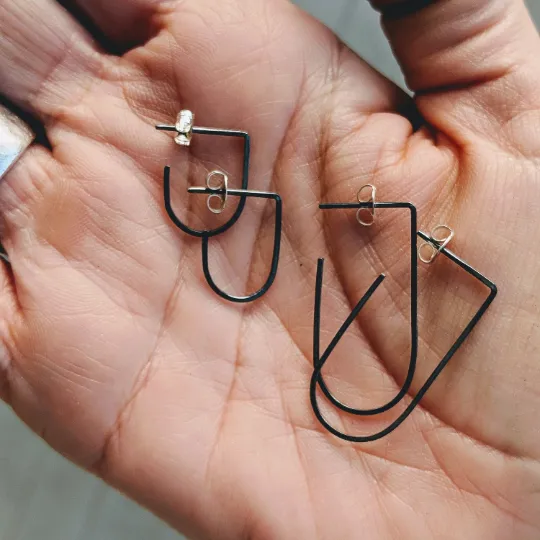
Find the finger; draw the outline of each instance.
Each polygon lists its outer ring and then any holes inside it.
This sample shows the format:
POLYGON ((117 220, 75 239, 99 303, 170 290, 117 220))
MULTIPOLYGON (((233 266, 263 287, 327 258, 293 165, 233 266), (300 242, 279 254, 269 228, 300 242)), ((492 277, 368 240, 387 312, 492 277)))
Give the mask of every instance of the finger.
POLYGON ((9 402, 9 371, 11 359, 7 342, 9 334, 9 321, 11 321, 16 308, 16 304, 15 295, 13 294, 11 276, 7 264, 3 260, 0 264, 0 359, 0 400, 9 402))
POLYGON ((19 106, 43 119, 60 114, 62 107, 70 103, 76 103, 84 91, 89 87, 100 71, 101 59, 88 35, 67 12, 55 0, 0 0, 0 68, 2 75, 0 79, 0 93, 19 106))
MULTIPOLYGON (((9 398, 10 336, 9 327, 16 309, 17 304, 14 292, 14 285, 9 256, 9 247, 6 251, 5 242, 7 236, 6 223, 0 223, 0 237, 3 241, 0 245, 0 400, 8 400, 9 398)), ((6 192, 7 178, 17 166, 21 157, 26 153, 35 136, 23 120, 0 104, 0 192, 6 192)))
POLYGON ((11 403, 13 377, 14 373, 12 359, 15 352, 13 326, 21 314, 21 288, 20 271, 29 257, 31 238, 33 238, 31 222, 31 199, 35 198, 44 184, 41 179, 47 175, 46 171, 54 171, 55 162, 49 150, 39 145, 33 145, 25 151, 19 159, 8 170, 0 182, 0 235, 9 263, 2 261, 0 265, 0 399, 11 403))
POLYGON ((154 17, 165 0, 124 0, 120 2, 112 2, 108 0, 62 0, 63 4, 72 9, 76 8, 80 10, 96 24, 106 37, 125 49, 141 44, 148 40, 156 27, 154 17))
POLYGON ((423 114, 438 127, 448 127, 447 120, 458 116, 461 124, 473 123, 487 133, 493 130, 493 123, 509 120, 523 111, 536 108, 540 100, 537 90, 540 79, 540 40, 533 23, 522 0, 460 0, 446 1, 424 0, 373 0, 374 6, 381 11, 385 28, 411 88, 420 95, 418 103, 423 114), (445 113, 440 115, 441 105, 445 113))

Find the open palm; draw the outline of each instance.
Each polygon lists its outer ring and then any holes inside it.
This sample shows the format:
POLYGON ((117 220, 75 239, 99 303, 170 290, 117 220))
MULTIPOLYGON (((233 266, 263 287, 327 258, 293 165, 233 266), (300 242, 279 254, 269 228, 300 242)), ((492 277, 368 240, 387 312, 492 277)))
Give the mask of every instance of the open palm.
MULTIPOLYGON (((76 11, 95 22, 96 36, 116 44, 123 54, 102 51, 71 14, 53 0, 0 0, 0 93, 41 120, 52 147, 34 146, 9 174, 0 189, 5 243, 14 271, 3 270, 1 299, 2 395, 22 419, 55 448, 196 538, 252 539, 537 539, 540 533, 540 335, 539 258, 535 251, 540 239, 540 41, 519 0, 457 0, 436 2, 414 13, 392 11, 395 0, 381 1, 377 7, 388 9, 387 29, 416 96, 415 104, 342 45, 330 32, 284 0, 120 0, 81 0, 76 11), (322 340, 324 346, 380 271, 388 276, 324 369, 330 386, 347 404, 368 407, 388 402, 406 376, 409 347, 410 266, 407 213, 380 211, 371 229, 360 228, 352 211, 320 212, 318 202, 352 202, 362 184, 376 184, 380 201, 411 201, 418 209, 422 230, 445 222, 457 231, 451 249, 499 285, 500 295, 467 342, 409 420, 388 438, 368 445, 351 445, 322 430, 308 404, 312 368, 313 300, 317 257, 327 257, 323 305, 322 340), (238 187, 242 156, 242 143, 197 135, 190 150, 181 148, 153 125, 173 122, 181 107, 194 110, 198 125, 247 130, 253 141, 249 188, 276 191, 284 201, 282 252, 277 280, 269 293, 256 303, 241 306, 224 302, 209 289, 201 272, 200 241, 176 230, 163 209, 163 166, 172 165, 175 210, 194 226, 215 226, 223 221, 207 212, 203 196, 186 194, 187 185, 202 185, 209 169, 225 170, 238 187)), ((480 284, 443 257, 420 271, 420 349, 418 370, 411 391, 413 396, 488 293, 480 284)), ((234 228, 211 241, 211 266, 216 280, 227 292, 253 293, 266 279, 272 249, 274 206, 251 200, 234 228)), ((377 418, 361 419, 338 415, 320 400, 332 424, 349 433, 372 433, 391 423, 404 405, 377 418)))

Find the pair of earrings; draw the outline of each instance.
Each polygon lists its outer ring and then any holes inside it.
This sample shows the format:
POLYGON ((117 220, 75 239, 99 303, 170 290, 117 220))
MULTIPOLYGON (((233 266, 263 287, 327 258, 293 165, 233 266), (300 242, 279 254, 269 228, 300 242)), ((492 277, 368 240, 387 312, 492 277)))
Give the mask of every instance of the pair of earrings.
MULTIPOLYGON (((369 184, 360 188, 355 203, 326 203, 318 205, 321 210, 346 209, 356 210, 356 218, 360 225, 369 227, 374 224, 377 211, 381 209, 408 209, 410 214, 411 296, 410 320, 411 350, 408 370, 404 383, 394 398, 384 405, 370 409, 353 408, 339 401, 331 392, 323 377, 322 371, 332 353, 346 332, 385 278, 382 274, 376 279, 348 316, 322 355, 320 353, 320 332, 324 258, 318 261, 315 295, 313 342, 313 372, 310 385, 310 402, 315 415, 324 428, 337 437, 350 442, 368 442, 383 438, 402 424, 413 411, 455 354, 476 326, 496 296, 497 290, 495 284, 453 253, 447 247, 454 235, 453 229, 441 224, 433 230, 431 236, 417 230, 417 208, 409 202, 377 202, 376 197, 376 188, 369 184), (426 264, 432 264, 441 253, 487 287, 490 292, 487 298, 466 327, 441 360, 427 380, 396 420, 380 432, 367 436, 356 436, 343 433, 331 425, 322 414, 317 397, 318 387, 330 403, 343 412, 358 416, 374 416, 387 412, 403 401, 410 389, 416 370, 418 350, 418 259, 426 264), (417 236, 424 240, 417 252, 417 236)), ((194 134, 201 134, 244 138, 244 157, 241 189, 229 189, 227 175, 219 170, 208 173, 206 187, 190 187, 187 192, 208 195, 207 206, 211 212, 218 214, 225 209, 229 196, 241 197, 236 210, 226 223, 213 230, 197 230, 188 226, 179 219, 171 206, 170 168, 166 166, 164 174, 164 195, 166 211, 175 225, 187 234, 202 239, 202 261, 205 278, 214 292, 228 301, 241 303, 252 302, 265 294, 274 282, 278 268, 281 240, 282 202, 277 193, 248 190, 250 151, 250 140, 248 132, 198 127, 194 126, 194 114, 190 111, 181 111, 175 126, 157 125, 156 129, 176 133, 175 141, 182 146, 189 146, 194 134), (272 199, 276 204, 274 247, 269 277, 261 289, 251 295, 240 297, 231 295, 221 290, 214 282, 209 267, 209 239, 224 233, 234 225, 241 215, 248 197, 272 199)))
POLYGON ((350 407, 338 400, 330 391, 324 380, 322 371, 330 356, 346 332, 385 278, 384 274, 379 276, 356 305, 321 356, 319 342, 321 319, 321 312, 324 259, 319 259, 317 271, 315 298, 313 344, 313 372, 310 385, 310 402, 315 415, 324 428, 337 437, 350 442, 364 443, 380 439, 388 435, 400 426, 410 415, 479 322, 497 295, 497 288, 495 284, 453 253, 447 247, 455 235, 453 230, 445 225, 438 225, 430 235, 417 230, 417 210, 413 204, 405 202, 376 202, 376 187, 367 184, 359 190, 357 203, 338 203, 320 204, 322 210, 343 209, 356 209, 358 222, 365 226, 371 226, 375 221, 375 209, 408 209, 410 213, 411 293, 410 324, 411 338, 411 351, 407 374, 404 382, 395 397, 382 406, 369 409, 361 409, 350 407), (364 436, 349 435, 333 427, 325 418, 321 411, 317 397, 317 386, 334 407, 346 413, 357 416, 375 416, 389 411, 403 401, 410 389, 416 370, 418 350, 418 259, 426 264, 432 264, 441 253, 483 284, 489 289, 489 295, 420 389, 403 411, 389 426, 375 434, 364 436), (370 190, 370 195, 367 199, 363 197, 364 190, 370 190), (417 236, 424 241, 417 250, 417 236))
POLYGON ((225 210, 228 200, 231 196, 240 198, 237 208, 228 221, 215 229, 205 230, 194 229, 185 224, 176 214, 171 202, 170 167, 166 167, 164 173, 164 199, 166 211, 174 224, 185 233, 194 237, 201 238, 202 244, 202 263, 204 275, 208 284, 215 293, 225 300, 236 303, 247 303, 255 301, 264 295, 272 286, 276 278, 279 262, 281 243, 282 209, 282 201, 279 195, 275 193, 258 191, 248 189, 250 156, 251 146, 249 134, 243 131, 230 130, 200 127, 194 126, 194 114, 190 111, 184 110, 179 113, 175 126, 157 125, 156 130, 176 132, 175 142, 181 146, 190 146, 193 134, 209 135, 240 138, 244 140, 244 156, 241 189, 228 189, 228 176, 223 172, 216 170, 209 173, 206 180, 206 187, 192 187, 188 189, 188 193, 208 195, 207 206, 210 211, 215 214, 220 214, 225 210), (244 296, 235 296, 227 293, 217 286, 211 274, 209 266, 209 240, 226 232, 236 223, 241 216, 245 206, 246 198, 274 199, 276 205, 275 220, 274 246, 269 276, 264 284, 257 292, 244 296))

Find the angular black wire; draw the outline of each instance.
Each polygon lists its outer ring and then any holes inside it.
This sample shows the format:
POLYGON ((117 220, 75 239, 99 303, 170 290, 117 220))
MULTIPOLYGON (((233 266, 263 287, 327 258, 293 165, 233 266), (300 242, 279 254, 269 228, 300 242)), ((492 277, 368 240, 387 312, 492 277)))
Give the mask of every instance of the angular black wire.
MULTIPOLYGON (((462 345, 479 322, 497 295, 497 289, 496 285, 449 250, 445 248, 440 252, 486 286, 491 292, 477 312, 423 385, 407 407, 399 417, 386 428, 375 434, 366 436, 354 436, 343 433, 329 424, 321 413, 317 399, 317 388, 321 371, 328 357, 323 362, 318 356, 319 352, 318 337, 318 332, 314 330, 314 342, 313 346, 315 367, 310 384, 310 400, 312 408, 317 418, 326 430, 341 439, 351 442, 372 442, 385 437, 399 427, 411 414, 455 354, 462 345)), ((317 310, 317 306, 320 306, 324 265, 324 260, 320 259, 318 264, 315 300, 314 329, 320 328, 320 314, 317 310)), ((382 275, 366 293, 355 309, 360 310, 373 294, 382 281, 382 275)), ((418 236, 424 240, 433 243, 432 239, 423 232, 418 232, 418 236)))
MULTIPOLYGON (((321 204, 319 209, 347 209, 378 208, 397 209, 404 208, 410 210, 411 274, 411 350, 408 371, 404 383, 394 398, 384 405, 370 409, 359 409, 348 406, 339 401, 330 391, 321 372, 318 380, 321 390, 329 401, 338 408, 347 413, 360 416, 374 416, 385 412, 396 406, 407 394, 413 381, 417 363, 418 347, 418 261, 416 247, 417 221, 417 211, 415 206, 410 203, 402 202, 368 203, 337 203, 321 204)), ((324 365, 346 331, 355 320, 360 311, 357 305, 346 320, 319 360, 324 365)), ((317 343, 317 353, 313 358, 319 358, 319 343, 321 298, 319 293, 315 308, 318 312, 315 318, 316 324, 315 329, 317 343)), ((386 277, 382 274, 376 282, 378 287, 386 277)))
MULTIPOLYGON (((165 208, 170 218, 177 227, 187 234, 199 238, 216 236, 223 233, 233 226, 239 219, 244 209, 246 201, 245 194, 242 195, 235 211, 228 221, 215 229, 209 230, 200 230, 194 229, 185 224, 176 214, 172 206, 171 200, 170 177, 170 167, 165 167, 164 172, 164 196, 165 208)), ((249 169, 251 146, 249 133, 242 131, 197 127, 193 127, 193 134, 213 135, 229 137, 239 137, 244 139, 244 153, 243 168, 241 190, 247 190, 249 181, 249 169)), ((164 131, 176 131, 175 126, 157 126, 157 129, 164 131)))
MULTIPOLYGON (((282 220, 282 201, 280 196, 274 193, 246 190, 226 190, 227 195, 243 197, 251 197, 256 198, 271 199, 276 202, 274 241, 274 245, 271 266, 268 278, 264 285, 256 292, 250 295, 244 296, 234 296, 225 292, 218 287, 212 277, 209 267, 209 240, 210 236, 206 235, 202 237, 202 261, 204 274, 207 282, 214 292, 224 299, 236 303, 247 303, 252 302, 263 296, 270 288, 274 283, 278 270, 281 242, 282 220)), ((191 193, 214 194, 225 194, 225 190, 219 190, 195 187, 187 189, 191 193)))

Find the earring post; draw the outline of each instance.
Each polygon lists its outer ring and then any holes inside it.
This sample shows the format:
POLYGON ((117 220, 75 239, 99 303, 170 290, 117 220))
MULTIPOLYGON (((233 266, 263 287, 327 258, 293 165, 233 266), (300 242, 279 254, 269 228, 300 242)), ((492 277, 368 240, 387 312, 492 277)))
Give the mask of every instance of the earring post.
POLYGON ((164 125, 156 125, 155 128, 156 130, 160 131, 177 132, 176 126, 164 125))

